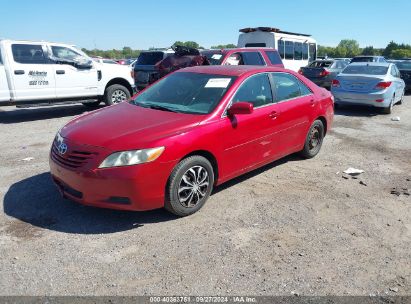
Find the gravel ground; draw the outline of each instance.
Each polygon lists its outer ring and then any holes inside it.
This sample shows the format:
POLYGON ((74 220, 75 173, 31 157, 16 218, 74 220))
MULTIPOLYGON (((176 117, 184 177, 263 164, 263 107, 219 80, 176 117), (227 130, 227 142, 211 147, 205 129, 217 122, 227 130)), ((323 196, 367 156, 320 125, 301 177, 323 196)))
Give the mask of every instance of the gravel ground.
POLYGON ((293 155, 218 187, 201 211, 187 218, 177 218, 162 210, 139 213, 114 211, 85 207, 61 198, 50 179, 48 165, 48 151, 56 131, 71 118, 87 110, 81 105, 58 106, 50 108, 17 109, 13 107, 0 107, 0 198, 2 202, 0 220, 0 295, 280 295, 367 295, 372 294, 411 295, 411 157, 411 96, 407 96, 402 106, 395 106, 393 115, 382 115, 370 109, 346 108, 337 111, 333 129, 326 138, 321 152, 315 159, 305 160, 293 155), (366 170, 355 179, 341 174, 348 166, 366 170), (391 121, 393 116, 400 116, 401 122, 391 121))

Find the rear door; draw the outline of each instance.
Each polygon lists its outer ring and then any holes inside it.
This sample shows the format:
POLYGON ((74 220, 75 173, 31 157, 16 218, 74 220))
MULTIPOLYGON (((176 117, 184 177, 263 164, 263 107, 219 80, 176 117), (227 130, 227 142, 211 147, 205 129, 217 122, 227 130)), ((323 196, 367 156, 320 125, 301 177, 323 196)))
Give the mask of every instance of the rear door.
POLYGON ((48 62, 46 45, 43 43, 11 43, 11 51, 12 57, 9 61, 10 65, 10 74, 12 78, 14 98, 18 101, 16 102, 34 100, 47 100, 56 98, 55 89, 55 80, 53 66, 48 62))
POLYGON ((393 76, 394 82, 393 80, 396 89, 395 92, 396 96, 396 100, 401 100, 403 94, 404 88, 405 87, 404 82, 401 78, 401 75, 396 65, 392 65, 391 68, 391 75, 393 76))
POLYGON ((274 87, 275 101, 278 103, 281 114, 277 118, 278 127, 281 131, 279 145, 276 147, 282 155, 286 155, 292 152, 294 152, 303 145, 309 128, 312 114, 315 107, 318 106, 310 89, 292 74, 284 72, 274 72, 276 73, 271 73, 274 87))
POLYGON ((98 95, 98 75, 96 65, 94 62, 91 68, 78 68, 73 62, 85 62, 90 59, 86 57, 73 48, 65 46, 51 44, 49 47, 50 56, 52 60, 52 66, 56 81, 56 92, 57 98, 94 97, 98 95))
POLYGON ((0 50, 0 101, 9 101, 10 99, 10 93, 8 85, 7 78, 2 58, 1 49, 0 50))

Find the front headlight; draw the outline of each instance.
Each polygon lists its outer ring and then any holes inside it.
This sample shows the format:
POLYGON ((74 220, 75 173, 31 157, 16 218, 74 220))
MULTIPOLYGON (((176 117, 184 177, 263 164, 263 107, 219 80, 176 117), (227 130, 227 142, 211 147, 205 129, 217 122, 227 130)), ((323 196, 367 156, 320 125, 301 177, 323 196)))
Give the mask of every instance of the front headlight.
POLYGON ((154 148, 139 150, 135 150, 119 152, 114 153, 110 155, 100 164, 99 168, 105 168, 122 166, 126 166, 140 164, 154 161, 162 154, 165 148, 163 147, 154 148))

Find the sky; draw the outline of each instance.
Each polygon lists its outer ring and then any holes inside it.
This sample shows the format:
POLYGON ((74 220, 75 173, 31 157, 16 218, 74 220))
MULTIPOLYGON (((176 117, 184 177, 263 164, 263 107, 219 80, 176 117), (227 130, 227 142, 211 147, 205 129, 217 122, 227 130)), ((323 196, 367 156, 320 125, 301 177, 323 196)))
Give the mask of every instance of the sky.
POLYGON ((150 1, 132 0, 115 1, 95 0, 43 1, 21 0, 0 0, 2 13, 0 20, 0 38, 54 41, 74 44, 81 48, 118 49, 128 46, 134 49, 147 49, 151 47, 169 47, 176 41, 195 41, 207 48, 213 45, 232 43, 237 43, 239 29, 246 27, 269 26, 288 31, 310 34, 317 40, 318 44, 326 46, 336 46, 341 39, 356 39, 362 48, 371 44, 375 47, 384 47, 391 41, 411 44, 411 0, 347 0, 343 1, 271 0, 239 0, 235 1, 217 0, 196 1, 192 0, 165 1, 161 0, 150 1))

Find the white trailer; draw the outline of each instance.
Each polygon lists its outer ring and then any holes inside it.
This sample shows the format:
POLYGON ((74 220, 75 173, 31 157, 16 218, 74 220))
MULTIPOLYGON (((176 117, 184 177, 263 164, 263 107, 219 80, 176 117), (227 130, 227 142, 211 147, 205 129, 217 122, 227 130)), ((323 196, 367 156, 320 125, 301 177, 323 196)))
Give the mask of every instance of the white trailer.
POLYGON ((277 49, 285 67, 286 68, 297 72, 302 66, 307 66, 309 62, 316 60, 317 54, 317 42, 309 35, 282 31, 278 29, 269 27, 259 27, 255 28, 248 28, 240 29, 240 34, 238 40, 238 47, 268 47, 277 49))

